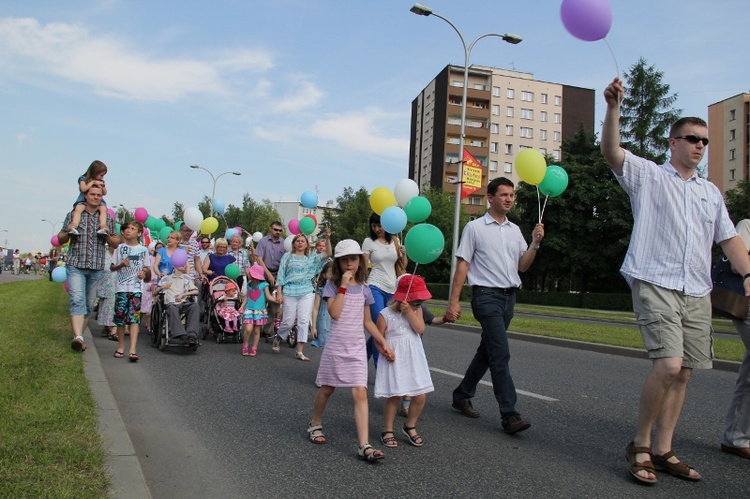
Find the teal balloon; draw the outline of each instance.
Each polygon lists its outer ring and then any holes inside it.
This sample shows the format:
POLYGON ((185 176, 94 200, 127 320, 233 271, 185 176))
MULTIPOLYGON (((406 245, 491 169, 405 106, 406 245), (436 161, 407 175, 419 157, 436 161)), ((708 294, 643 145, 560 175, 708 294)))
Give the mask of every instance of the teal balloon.
POLYGON ((119 223, 117 223, 115 224, 116 228, 116 232, 118 236, 121 236, 121 224, 119 223))
POLYGON ((415 196, 408 201, 404 207, 404 208, 408 221, 414 223, 419 223, 425 221, 431 213, 431 204, 429 200, 422 196, 415 196))
POLYGON ((183 226, 183 221, 179 221, 175 223, 175 230, 180 231, 181 229, 182 224, 183 226))
POLYGON ((315 231, 316 223, 312 218, 306 216, 299 220, 299 230, 304 234, 309 236, 315 231))
POLYGON ((149 215, 144 223, 145 226, 151 230, 154 230, 158 232, 159 231, 155 229, 155 224, 157 220, 156 218, 150 215, 149 215))
POLYGON ((154 230, 158 231, 160 234, 162 229, 166 227, 166 222, 162 219, 157 219, 154 223, 154 230))
POLYGON ((174 230, 170 227, 164 227, 158 231, 159 236, 159 240, 165 244, 167 244, 168 237, 170 233, 174 230))
POLYGON ((548 166, 543 179, 538 185, 538 188, 541 194, 545 196, 554 197, 561 195, 566 189, 568 185, 568 176, 566 171, 559 166, 555 165, 548 166))
POLYGON ((225 276, 230 278, 231 279, 236 279, 240 274, 240 270, 237 264, 231 263, 233 264, 228 264, 225 268, 225 276))
POLYGON ((445 244, 445 239, 443 234, 435 225, 423 223, 412 227, 406 235, 404 243, 408 257, 412 260, 420 264, 425 264, 433 262, 442 254, 445 244))

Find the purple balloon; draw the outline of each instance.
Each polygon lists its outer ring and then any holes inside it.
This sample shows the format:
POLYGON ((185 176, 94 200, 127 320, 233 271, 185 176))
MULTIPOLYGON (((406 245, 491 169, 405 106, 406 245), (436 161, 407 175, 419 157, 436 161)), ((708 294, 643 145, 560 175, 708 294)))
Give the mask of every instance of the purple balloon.
POLYGON ((183 249, 177 248, 179 249, 175 249, 171 257, 171 262, 174 267, 183 267, 187 263, 188 257, 187 253, 183 249))
POLYGON ((606 37, 611 27, 612 19, 611 7, 608 0, 563 0, 560 11, 562 21, 566 29, 575 37, 585 41, 596 41, 606 37))

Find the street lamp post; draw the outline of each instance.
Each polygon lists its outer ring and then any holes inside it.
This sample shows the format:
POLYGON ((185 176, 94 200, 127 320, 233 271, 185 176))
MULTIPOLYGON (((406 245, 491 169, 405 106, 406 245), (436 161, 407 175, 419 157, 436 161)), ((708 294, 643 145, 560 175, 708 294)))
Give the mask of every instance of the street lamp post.
POLYGON ((497 37, 511 44, 519 44, 523 39, 518 35, 507 33, 503 34, 493 33, 482 34, 473 40, 468 46, 462 33, 449 19, 433 12, 431 8, 417 3, 409 10, 417 15, 426 16, 432 15, 444 21, 451 26, 458 35, 464 48, 464 66, 459 143, 459 159, 457 165, 453 236, 451 255, 450 287, 449 296, 452 296, 453 288, 453 280, 456 270, 457 259, 456 254, 458 248, 461 205, 461 187, 463 179, 463 153, 465 145, 465 131, 467 100, 467 93, 470 55, 475 44, 480 40, 487 37, 497 37))
POLYGON ((237 176, 241 175, 241 172, 235 171, 230 171, 224 172, 219 175, 215 177, 212 172, 205 168, 197 165, 190 165, 190 168, 195 169, 200 169, 206 171, 211 177, 213 181, 213 185, 210 210, 210 215, 213 216, 214 210, 213 204, 214 204, 216 184, 219 178, 220 178, 224 175, 229 174, 237 175, 237 176))
POLYGON ((51 221, 51 220, 45 219, 40 220, 43 221, 50 223, 52 226, 53 235, 56 232, 55 227, 57 223, 61 223, 62 222, 58 222, 56 223, 51 221))

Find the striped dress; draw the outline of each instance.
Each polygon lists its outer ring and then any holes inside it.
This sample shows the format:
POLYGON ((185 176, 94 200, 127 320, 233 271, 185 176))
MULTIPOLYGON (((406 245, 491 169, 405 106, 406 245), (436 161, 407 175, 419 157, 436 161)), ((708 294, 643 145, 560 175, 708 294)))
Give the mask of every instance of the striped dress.
MULTIPOLYGON (((349 387, 366 387, 368 372, 363 320, 365 308, 374 302, 369 286, 358 284, 348 286, 343 307, 340 315, 337 320, 332 319, 329 334, 321 358, 316 380, 316 386, 349 387)), ((332 299, 336 297, 338 288, 332 281, 328 281, 323 293, 323 299, 332 299)))

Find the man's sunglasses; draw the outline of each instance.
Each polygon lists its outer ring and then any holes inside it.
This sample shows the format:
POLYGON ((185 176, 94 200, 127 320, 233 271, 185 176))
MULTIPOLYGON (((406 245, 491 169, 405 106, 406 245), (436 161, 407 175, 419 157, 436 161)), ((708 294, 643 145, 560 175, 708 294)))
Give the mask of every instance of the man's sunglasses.
POLYGON ((682 139, 687 141, 692 144, 696 144, 701 141, 703 145, 706 146, 709 144, 709 139, 704 137, 699 137, 695 135, 685 135, 683 136, 678 136, 673 138, 678 139, 682 139))

